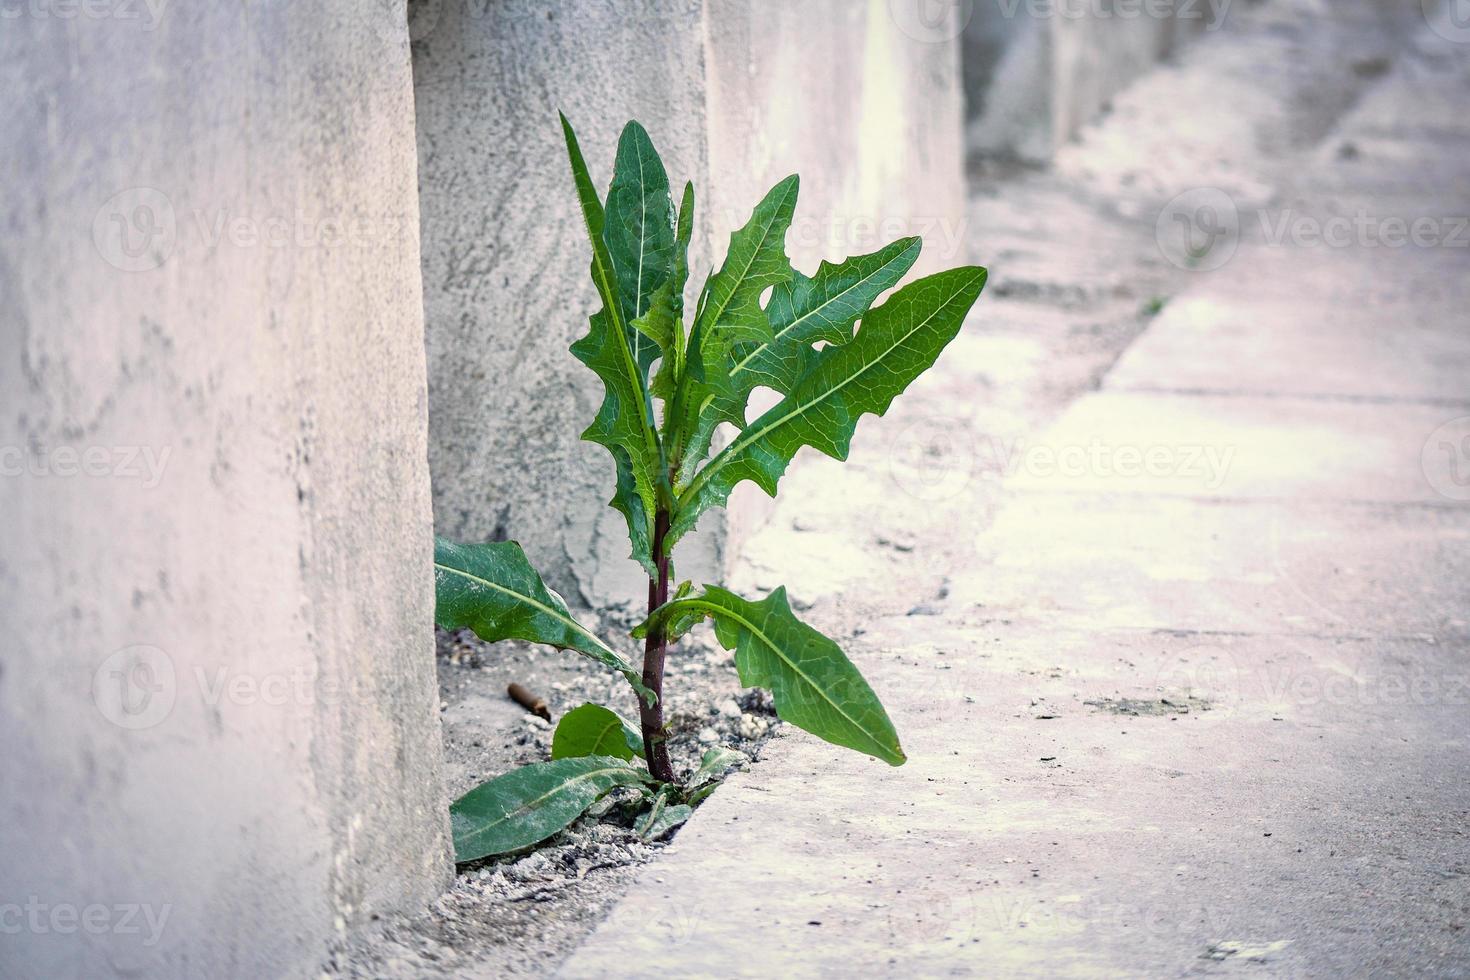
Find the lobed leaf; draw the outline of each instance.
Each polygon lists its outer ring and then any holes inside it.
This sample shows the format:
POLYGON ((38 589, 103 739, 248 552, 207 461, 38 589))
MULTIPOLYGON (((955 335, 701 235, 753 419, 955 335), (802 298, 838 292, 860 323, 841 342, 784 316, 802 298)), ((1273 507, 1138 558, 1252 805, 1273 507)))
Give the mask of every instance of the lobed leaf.
POLYGON ((721 588, 707 585, 703 594, 668 602, 649 618, 655 623, 696 612, 713 619, 717 638, 724 647, 733 650, 741 685, 770 689, 779 717, 827 741, 871 755, 896 766, 907 761, 893 726, 875 693, 835 642, 798 619, 789 607, 784 588, 780 588, 759 602, 751 602, 721 588))
MULTIPOLYGON (((634 339, 643 335, 631 327, 623 314, 630 300, 623 296, 618 271, 605 238, 607 215, 597 197, 573 130, 563 114, 561 119, 575 185, 593 252, 591 274, 604 307, 591 317, 589 332, 571 346, 572 353, 598 375, 604 383, 605 397, 594 420, 581 437, 604 446, 613 457, 617 473, 615 494, 610 503, 625 516, 632 546, 632 556, 652 575, 658 574, 651 553, 651 524, 660 490, 667 482, 645 378, 648 365, 633 347, 634 339)), ((626 192, 613 201, 620 210, 613 238, 620 242, 620 248, 629 247, 626 208, 630 206, 626 192)), ((641 289, 644 278, 638 273, 634 282, 641 289)), ((635 308, 641 300, 641 296, 632 300, 635 308)))
POLYGON ((739 344, 764 344, 772 339, 771 324, 759 301, 764 290, 789 281, 794 273, 785 251, 785 236, 791 223, 799 189, 799 178, 793 175, 776 184, 756 206, 746 224, 732 234, 725 262, 706 282, 696 314, 677 391, 670 402, 665 423, 670 442, 675 446, 670 458, 679 465, 681 474, 687 474, 705 458, 718 422, 728 419, 728 399, 721 399, 722 382, 733 365, 733 352, 739 344))
POLYGON ((635 121, 630 121, 621 133, 605 210, 604 242, 616 278, 623 322, 630 326, 628 338, 634 358, 645 378, 650 363, 663 352, 673 313, 670 299, 675 243, 675 218, 667 174, 646 130, 635 121), (659 292, 663 291, 662 312, 649 323, 643 319, 654 310, 659 292))
POLYGON ((644 756, 644 743, 639 730, 612 710, 601 705, 586 703, 563 715, 554 731, 551 752, 552 759, 594 756, 608 756, 626 760, 644 756))
POLYGON ((774 497, 778 480, 800 447, 809 446, 840 460, 845 459, 857 424, 863 413, 884 414, 894 398, 934 363, 941 351, 956 334, 984 286, 987 271, 978 267, 962 267, 933 275, 910 284, 865 315, 854 340, 813 353, 808 369, 783 400, 744 429, 729 445, 699 471, 678 494, 669 540, 674 542, 694 526, 701 514, 711 506, 722 505, 738 482, 750 480, 774 497))
POLYGON ((487 643, 514 638, 576 651, 623 674, 643 698, 654 698, 630 663, 574 619, 561 597, 547 587, 528 562, 520 545, 514 541, 466 545, 435 537, 436 624, 445 629, 468 628, 487 643))
POLYGON ((460 797, 450 806, 451 830, 456 862, 461 863, 492 855, 511 852, 536 844, 565 828, 608 791, 618 786, 647 784, 651 776, 621 760, 603 755, 531 764, 492 779, 460 797))

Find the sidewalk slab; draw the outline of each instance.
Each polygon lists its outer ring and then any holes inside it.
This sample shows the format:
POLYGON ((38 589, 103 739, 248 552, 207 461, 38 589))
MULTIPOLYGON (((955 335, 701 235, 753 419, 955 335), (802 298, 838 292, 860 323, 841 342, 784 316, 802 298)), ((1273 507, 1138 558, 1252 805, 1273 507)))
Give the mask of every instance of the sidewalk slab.
POLYGON ((1047 430, 1032 439, 1017 442, 1010 451, 1007 488, 1020 493, 1035 491, 1108 494, 1162 494, 1224 499, 1289 498, 1317 501, 1368 501, 1394 503, 1452 504, 1431 485, 1422 463, 1427 439, 1447 422, 1470 411, 1423 404, 1385 404, 1289 398, 1209 396, 1107 390, 1078 399, 1047 430))
POLYGON ((1470 952, 1461 921, 1469 871, 1463 819, 1470 797, 1449 761, 1470 746, 1469 682, 1462 657, 1424 643, 1180 636, 1133 631, 1069 633, 1011 629, 935 630, 918 646, 911 616, 877 623, 858 654, 889 701, 912 761, 894 771, 800 735, 781 740, 766 762, 730 781, 560 974, 572 978, 605 976, 609 970, 694 977, 1163 976, 1264 968, 1266 975, 1315 976, 1444 971, 1470 952), (1133 695, 1193 707, 1171 714, 1120 715, 1105 705, 1133 695), (779 801, 781 820, 760 816, 779 801))
POLYGON ((953 575, 948 602, 966 620, 1010 620, 1075 627, 1321 634, 1339 636, 1436 636, 1464 640, 1470 615, 1470 512, 1463 508, 1411 505, 1330 505, 1313 499, 1294 502, 1203 502, 1174 497, 1136 494, 1105 497, 1039 493, 1020 496, 1002 508, 993 527, 978 536, 973 565, 953 575))

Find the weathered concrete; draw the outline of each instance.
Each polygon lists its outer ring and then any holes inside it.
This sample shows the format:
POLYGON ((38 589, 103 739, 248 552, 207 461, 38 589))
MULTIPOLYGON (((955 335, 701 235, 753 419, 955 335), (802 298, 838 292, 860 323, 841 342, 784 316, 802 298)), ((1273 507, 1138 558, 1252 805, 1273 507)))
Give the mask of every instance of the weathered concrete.
MULTIPOLYGON (((611 493, 611 464, 604 449, 577 440, 602 398, 599 381, 566 351, 596 304, 586 273, 587 253, 554 112, 561 107, 576 125, 595 180, 606 186, 618 130, 633 117, 649 128, 676 185, 692 178, 697 199, 691 294, 769 186, 793 171, 802 175, 801 203, 787 245, 799 269, 872 248, 906 234, 923 234, 928 244, 920 271, 955 265, 962 247, 963 193, 956 28, 931 35, 903 18, 903 5, 816 0, 757 7, 731 0, 686 0, 680 3, 422 4, 414 34, 436 527, 458 538, 515 537, 557 588, 596 604, 615 604, 642 596, 639 568, 630 562, 622 518, 605 505, 611 493)), ((726 526, 720 514, 710 514, 677 555, 681 575, 701 579, 721 574, 726 526)), ((751 528, 768 508, 748 497, 731 504, 737 527, 751 528)))
MULTIPOLYGON (((645 580, 629 556, 625 522, 610 506, 613 465, 605 449, 578 439, 603 398, 601 382, 567 351, 598 304, 587 272, 590 256, 569 173, 557 109, 572 120, 599 192, 606 190, 619 131, 629 119, 638 119, 651 133, 675 187, 694 179, 699 209, 707 208, 702 2, 526 2, 434 5, 435 15, 415 30, 414 53, 430 402, 430 457, 438 533, 464 540, 516 538, 549 581, 572 599, 614 603, 645 594, 645 580)), ((689 539, 678 557, 684 574, 713 575, 719 564, 720 528, 711 520, 709 533, 689 539)), ((707 226, 702 225, 691 258, 697 277, 709 268, 707 226)))
POLYGON ((961 6, 965 21, 962 40, 968 150, 974 157, 1044 163, 1085 125, 1106 111, 1112 97, 1199 32, 1218 30, 1229 12, 1230 2, 1139 2, 1135 0, 1090 0, 1086 3, 1051 0, 971 0, 961 6))
MULTIPOLYGON (((837 262, 911 234, 924 238, 924 249, 910 277, 962 265, 966 248, 960 79, 956 38, 960 28, 958 6, 938 5, 927 20, 910 2, 801 0, 774 5, 732 0, 714 0, 707 9, 707 72, 712 241, 715 254, 723 256, 731 231, 746 223, 752 206, 778 181, 793 172, 801 175, 800 199, 786 246, 795 266, 810 275, 822 260, 837 262)), ((728 553, 735 555, 770 516, 773 500, 751 484, 733 493, 727 515, 728 553)), ((762 392, 752 399, 751 418, 774 402, 774 393, 762 392)))
MULTIPOLYGON (((1467 410, 1443 398, 1451 371, 1422 354, 1464 327, 1463 252, 1420 247, 1379 262, 1362 247, 1281 246, 1245 239, 1223 267, 1174 277, 1180 310, 1208 301, 1233 328, 1201 334, 1187 317, 1157 317, 1098 393, 1078 400, 1027 444, 1161 447, 1234 446, 1234 460, 1213 485, 1175 470, 1117 478, 1091 462, 1082 474, 1007 470, 981 447, 1035 419, 1007 393, 1048 371, 1049 340, 1015 336, 1045 302, 1053 319, 1085 332, 1116 285, 1103 275, 1067 290, 1044 278, 1045 229, 995 239, 998 294, 982 300, 973 329, 991 336, 948 354, 882 425, 859 428, 852 470, 815 462, 794 471, 809 497, 781 507, 753 545, 747 583, 787 582, 813 622, 840 638, 883 695, 911 759, 896 770, 794 733, 714 796, 561 973, 596 977, 621 964, 690 976, 1162 976, 1264 971, 1273 976, 1468 974, 1465 750, 1470 744, 1470 558, 1470 460, 1452 439, 1447 460, 1430 434, 1467 410), (1268 344, 1307 355, 1344 306, 1358 307, 1344 328, 1365 355, 1390 343, 1368 337, 1368 317, 1420 353, 1393 369, 1390 397, 1379 360, 1339 356, 1325 375, 1269 391, 1286 373, 1257 354, 1268 344), (916 468, 902 462, 912 436, 879 433, 895 421, 922 430, 916 468), (894 583, 935 589, 904 614, 894 583), (1217 361, 1208 391, 1194 389, 1205 359, 1217 361)), ((1470 49, 1433 43, 1422 34, 1364 100, 1375 111, 1346 115, 1336 96, 1300 128, 1315 135, 1255 173, 1298 171, 1292 201, 1318 219, 1332 215, 1342 194, 1373 201, 1389 170, 1466 174, 1463 141, 1435 125, 1443 100, 1470 87, 1470 49), (1362 140, 1387 102, 1398 109, 1372 160, 1321 154, 1314 143, 1362 140)), ((1204 90, 1216 64, 1236 60, 1241 88, 1263 38, 1281 34, 1270 13, 1179 73, 1204 90)), ((1100 235, 1113 275, 1152 275, 1156 211, 1138 214, 1133 245, 1100 235)), ((1301 99, 1245 99, 1238 125, 1292 135, 1301 99)), ((1420 180, 1416 213, 1445 216, 1459 210, 1458 180, 1420 180)), ((1095 230, 1079 220, 1055 221, 1051 247, 1064 269, 1095 230)), ((1179 104, 1164 187, 1189 153, 1188 104, 1179 104)), ((1109 171, 1107 126, 1074 162, 1109 171)), ((1333 44, 1299 8, 1293 34, 1333 44)), ((1312 93, 1323 79, 1304 69, 1290 86, 1312 93)), ((1260 73, 1257 95, 1277 92, 1283 76, 1260 73)), ((1107 211, 1127 213, 1137 199, 1109 200, 1107 211)), ((976 208, 1002 208, 1011 187, 976 208)), ((1039 191, 1031 181, 1016 192, 1033 204, 1039 191)), ((1371 5, 1344 5, 1349 20, 1371 5)))
POLYGON ((0 31, 0 164, 8 176, 0 254, 0 512, 6 516, 0 580, 5 640, 0 673, 0 973, 16 977, 314 975, 334 943, 383 910, 414 907, 441 891, 449 872, 433 660, 425 384, 408 43, 401 13, 334 0, 315 4, 14 6, 0 31))

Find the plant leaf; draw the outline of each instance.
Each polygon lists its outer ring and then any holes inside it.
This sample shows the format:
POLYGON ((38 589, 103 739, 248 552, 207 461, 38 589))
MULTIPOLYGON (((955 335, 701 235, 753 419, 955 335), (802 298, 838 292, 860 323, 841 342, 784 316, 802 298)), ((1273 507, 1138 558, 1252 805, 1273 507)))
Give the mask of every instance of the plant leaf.
MULTIPOLYGON (((671 314, 668 343, 662 345, 664 354, 651 388, 652 393, 667 403, 673 398, 685 368, 685 339, 683 329, 684 293, 688 278, 688 248, 691 240, 694 206, 694 195, 692 183, 686 182, 676 220, 676 234, 673 276, 670 281, 669 302, 671 314)), ((650 324, 653 329, 659 329, 656 325, 650 324)))
MULTIPOLYGON (((771 342, 740 347, 729 375, 739 394, 746 395, 755 385, 764 385, 786 395, 804 373, 813 343, 843 344, 852 338, 854 325, 881 293, 895 285, 918 258, 923 243, 918 237, 899 239, 875 253, 852 257, 837 265, 822 261, 814 278, 795 272, 791 280, 774 288, 766 309, 774 333, 771 342)), ((740 405, 743 424, 744 398, 740 405)))
POLYGON ((644 745, 640 731, 612 710, 598 704, 586 703, 563 715, 554 731, 551 752, 552 759, 594 756, 609 756, 627 760, 644 755, 644 745))
POLYGON ((779 717, 829 742, 860 751, 896 766, 906 761, 893 725, 872 689, 834 641, 799 620, 790 609, 783 586, 759 602, 751 602, 721 588, 706 585, 704 594, 669 602, 654 612, 653 621, 697 611, 713 619, 719 643, 733 651, 741 685, 765 687, 771 691, 779 717))
POLYGON ((756 206, 746 224, 732 234, 725 262, 709 279, 702 308, 697 312, 696 329, 702 328, 706 341, 729 347, 738 342, 763 342, 770 339, 770 324, 758 301, 765 289, 790 280, 793 271, 785 252, 785 237, 793 216, 799 189, 799 176, 791 175, 775 185, 756 206))
POLYGON ((693 814, 693 807, 685 804, 668 805, 668 791, 661 791, 655 798, 651 807, 635 824, 634 830, 646 843, 656 840, 683 823, 693 814))
POLYGON ((673 269, 675 242, 675 217, 667 174, 646 130, 637 121, 629 121, 621 135, 615 160, 614 175, 608 194, 603 238, 617 281, 622 320, 631 327, 628 339, 642 374, 667 345, 658 335, 666 336, 672 320, 669 283, 673 269), (664 290, 664 314, 649 322, 643 320, 654 307, 659 290, 664 290))
POLYGON ((563 759, 524 766, 486 782, 455 801, 450 808, 451 828, 456 862, 462 863, 491 855, 515 851, 542 841, 568 826, 603 795, 616 786, 643 784, 650 779, 647 773, 615 758, 597 756, 563 759))
POLYGON ((677 458, 682 472, 689 472, 705 457, 720 416, 708 410, 722 389, 717 385, 733 365, 732 354, 737 344, 763 344, 772 338, 771 324, 759 301, 763 291, 790 280, 794 272, 785 252, 785 236, 791 222, 799 190, 799 178, 795 174, 776 184, 756 206, 746 224, 732 234, 724 265, 706 281, 689 340, 686 361, 666 422, 675 446, 671 459, 677 458))
POLYGON ((728 446, 698 472, 679 495, 669 539, 674 542, 694 526, 700 515, 711 506, 722 505, 738 482, 750 480, 774 497, 778 480, 798 450, 807 445, 840 460, 845 459, 859 418, 866 413, 883 415, 895 397, 931 365, 959 329, 984 286, 987 271, 978 267, 961 267, 913 282, 867 313, 853 340, 815 353, 806 372, 783 400, 747 427, 728 446))
POLYGON ((623 674, 643 698, 654 697, 631 664, 573 619, 563 599, 547 587, 528 562, 520 545, 514 541, 464 545, 435 537, 436 625, 446 629, 469 628, 488 643, 513 638, 577 651, 623 674))
POLYGON ((604 383, 605 397, 592 424, 581 437, 604 446, 612 455, 617 469, 616 490, 610 505, 623 513, 628 525, 633 557, 652 575, 658 574, 650 552, 650 526, 660 488, 667 483, 651 404, 644 382, 646 364, 641 364, 631 345, 631 337, 639 335, 625 322, 617 273, 604 238, 606 213, 598 200, 572 128, 563 114, 561 118, 575 185, 593 252, 591 275, 604 307, 591 317, 589 332, 571 346, 572 353, 598 375, 604 383))
POLYGON ((703 755, 699 766, 684 789, 693 790, 705 784, 718 780, 730 768, 747 761, 749 757, 737 750, 722 746, 717 746, 707 750, 703 755))

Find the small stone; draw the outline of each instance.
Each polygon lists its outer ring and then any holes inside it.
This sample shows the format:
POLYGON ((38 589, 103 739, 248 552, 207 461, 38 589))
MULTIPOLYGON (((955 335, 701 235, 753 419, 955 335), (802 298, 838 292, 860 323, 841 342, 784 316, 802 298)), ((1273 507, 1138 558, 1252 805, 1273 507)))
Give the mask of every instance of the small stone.
POLYGON ((739 719, 742 714, 741 707, 731 698, 727 698, 719 703, 717 707, 717 711, 720 716, 731 719, 739 719))
POLYGON ((538 716, 527 713, 522 718, 523 723, 526 727, 539 730, 546 730, 551 727, 549 722, 538 716))
POLYGON ((698 732, 698 741, 702 744, 715 744, 719 739, 719 733, 713 728, 707 727, 698 732))

